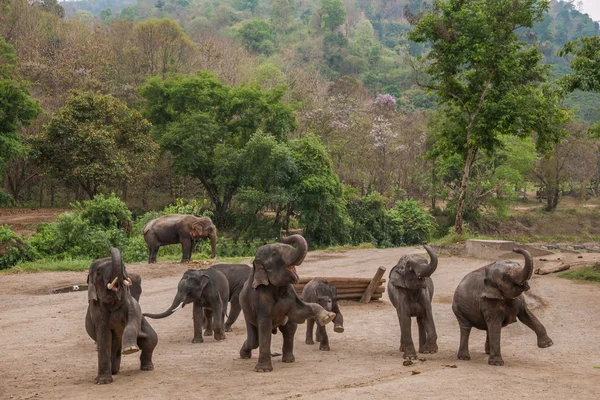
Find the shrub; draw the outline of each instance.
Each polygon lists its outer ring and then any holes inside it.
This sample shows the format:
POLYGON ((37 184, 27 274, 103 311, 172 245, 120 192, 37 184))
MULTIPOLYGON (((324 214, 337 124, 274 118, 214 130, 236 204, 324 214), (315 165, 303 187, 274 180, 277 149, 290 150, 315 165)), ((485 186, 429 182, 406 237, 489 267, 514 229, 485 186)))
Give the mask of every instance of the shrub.
POLYGON ((110 196, 98 195, 92 200, 77 202, 71 204, 76 210, 83 220, 87 221, 92 225, 107 228, 124 228, 129 225, 132 221, 131 213, 124 202, 113 193, 110 196))
POLYGON ((395 228, 390 229, 392 240, 394 243, 399 242, 406 245, 411 245, 423 243, 429 241, 435 228, 431 215, 421 207, 419 203, 411 198, 406 200, 397 201, 394 208, 387 212, 390 222, 395 228))
POLYGON ((24 239, 24 238, 17 234, 8 226, 4 225, 0 225, 0 269, 8 268, 16 264, 21 261, 27 261, 33 259, 33 254, 24 239))
POLYGON ((357 245, 361 243, 372 243, 380 247, 385 242, 389 242, 390 237, 387 231, 386 198, 376 192, 360 198, 354 197, 349 200, 347 206, 348 213, 352 221, 351 226, 351 240, 352 244, 357 245))

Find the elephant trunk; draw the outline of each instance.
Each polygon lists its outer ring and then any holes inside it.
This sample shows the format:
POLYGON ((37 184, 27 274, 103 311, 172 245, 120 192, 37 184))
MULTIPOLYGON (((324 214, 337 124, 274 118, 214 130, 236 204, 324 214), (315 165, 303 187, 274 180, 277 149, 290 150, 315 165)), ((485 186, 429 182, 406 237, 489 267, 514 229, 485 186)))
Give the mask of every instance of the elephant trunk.
POLYGON ((436 254, 432 248, 428 245, 424 245, 425 250, 426 250, 430 257, 430 261, 419 274, 422 277, 428 277, 432 275, 435 271, 437 268, 438 263, 438 259, 436 254))
POLYGON ((525 266, 521 269, 516 271, 513 275, 515 282, 519 284, 524 284, 527 280, 531 279, 533 271, 533 260, 529 252, 523 249, 519 249, 515 248, 513 252, 523 255, 525 259, 525 266))
POLYGON ((210 233, 209 237, 211 242, 211 258, 215 258, 216 254, 216 230, 214 230, 210 233))
POLYGON ((288 237, 282 237, 281 239, 283 243, 288 244, 293 244, 295 243, 297 247, 295 252, 293 252, 286 254, 284 260, 287 265, 296 266, 300 265, 303 261, 307 253, 308 249, 307 242, 301 235, 295 234, 288 237))
POLYGON ((115 248, 110 248, 111 260, 111 283, 109 283, 108 288, 109 290, 113 290, 117 282, 122 283, 124 280, 124 272, 122 260, 121 255, 119 249, 115 248))
POLYGON ((172 314, 184 305, 185 296, 178 292, 174 299, 173 303, 172 304, 165 312, 157 314, 153 314, 145 313, 143 315, 150 318, 155 319, 161 319, 169 316, 172 314))

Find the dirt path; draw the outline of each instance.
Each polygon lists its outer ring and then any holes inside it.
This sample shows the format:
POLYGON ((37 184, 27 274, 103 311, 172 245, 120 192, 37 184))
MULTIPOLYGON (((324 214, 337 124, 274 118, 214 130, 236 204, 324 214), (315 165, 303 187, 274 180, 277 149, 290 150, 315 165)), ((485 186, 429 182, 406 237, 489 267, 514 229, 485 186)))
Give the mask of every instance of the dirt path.
POLYGON ((8 225, 18 234, 30 235, 35 233, 35 227, 41 223, 46 222, 51 222, 55 220, 59 214, 69 211, 68 209, 50 208, 0 208, 0 225, 8 225))
MULTIPOLYGON (((545 302, 533 311, 545 325, 555 345, 547 349, 537 349, 535 334, 522 324, 513 324, 502 331, 502 349, 505 367, 489 367, 484 350, 484 332, 474 331, 471 337, 471 361, 456 360, 459 329, 450 307, 454 288, 466 273, 485 264, 485 260, 466 258, 442 258, 433 279, 435 283, 434 311, 440 351, 409 367, 403 366, 399 351, 399 330, 395 311, 387 300, 364 305, 341 301, 346 331, 336 335, 329 326, 331 352, 320 352, 317 345, 304 345, 305 325, 300 325, 296 335, 295 347, 296 363, 283 365, 280 357, 274 359, 274 371, 265 375, 252 372, 256 359, 242 360, 238 354, 246 335, 242 315, 223 343, 208 337, 203 344, 192 344, 191 307, 187 307, 167 319, 150 321, 160 337, 154 356, 155 371, 140 372, 138 356, 124 356, 121 370, 112 385, 94 386, 97 360, 93 342, 85 333, 84 320, 87 303, 85 292, 50 295, 33 295, 58 284, 85 282, 85 273, 44 273, 0 276, 0 398, 133 398, 290 399, 294 398, 346 399, 350 398, 373 399, 399 397, 406 399, 479 399, 490 396, 496 399, 600 399, 600 370, 592 368, 600 364, 598 341, 600 329, 600 287, 592 284, 579 284, 549 276, 533 276, 531 291, 545 302)), ((311 252, 298 270, 302 276, 350 276, 371 277, 379 264, 391 269, 401 254, 423 250, 407 248, 403 249, 359 250, 333 253, 311 252)), ((160 312, 170 305, 179 278, 187 266, 175 263, 152 265, 140 264, 128 266, 130 271, 141 273, 144 279, 141 304, 144 311, 160 312)), ((280 351, 281 335, 273 336, 273 351, 280 351)))

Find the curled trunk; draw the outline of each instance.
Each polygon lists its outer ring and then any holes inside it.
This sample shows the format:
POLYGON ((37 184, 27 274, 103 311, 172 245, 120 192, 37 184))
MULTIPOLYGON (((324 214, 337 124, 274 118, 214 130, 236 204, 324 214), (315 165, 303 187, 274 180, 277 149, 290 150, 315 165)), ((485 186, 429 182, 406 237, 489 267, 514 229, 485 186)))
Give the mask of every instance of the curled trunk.
POLYGON ((117 282, 122 283, 124 279, 124 275, 123 266, 121 255, 119 249, 115 248, 110 248, 111 258, 111 280, 118 277, 117 282))
POLYGON ((296 244, 296 251, 286 254, 285 259, 286 264, 295 266, 300 265, 303 261, 307 253, 308 248, 306 240, 300 235, 295 234, 288 237, 284 237, 281 239, 283 243, 288 244, 296 244))
POLYGON ((164 313, 154 314, 144 313, 144 316, 154 319, 161 319, 169 316, 172 314, 183 305, 184 300, 184 296, 179 293, 175 296, 173 303, 164 313))
POLYGON ((424 245, 425 250, 426 250, 430 257, 430 261, 422 270, 418 271, 420 277, 428 277, 432 275, 435 271, 437 268, 438 263, 438 259, 436 254, 432 248, 428 245, 424 245))
POLYGON ((518 270, 513 274, 513 278, 516 283, 520 284, 524 283, 531 278, 533 271, 533 261, 531 256, 529 252, 523 249, 513 249, 513 252, 523 255, 525 259, 525 265, 522 269, 518 270))

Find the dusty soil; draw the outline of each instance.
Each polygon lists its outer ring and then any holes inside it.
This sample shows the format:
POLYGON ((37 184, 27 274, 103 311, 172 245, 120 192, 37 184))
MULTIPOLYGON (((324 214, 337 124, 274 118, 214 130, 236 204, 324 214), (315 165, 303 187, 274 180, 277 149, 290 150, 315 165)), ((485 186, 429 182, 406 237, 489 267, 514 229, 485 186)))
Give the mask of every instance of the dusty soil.
POLYGON ((17 233, 23 235, 30 235, 35 233, 35 227, 41 223, 54 221, 59 214, 69 211, 68 209, 50 208, 0 208, 0 225, 8 225, 17 233))
MULTIPOLYGON (((154 356, 155 371, 140 371, 138 355, 123 356, 121 371, 111 385, 95 385, 97 358, 94 345, 83 328, 87 301, 86 292, 46 295, 49 287, 85 282, 86 273, 52 273, 0 275, 0 398, 142 398, 280 399, 301 398, 344 399, 350 398, 377 399, 394 397, 440 399, 479 399, 490 396, 499 399, 529 398, 534 399, 600 399, 600 377, 598 343, 600 327, 600 286, 576 283, 550 276, 534 276, 531 282, 535 314, 545 325, 555 345, 547 349, 537 349, 535 334, 519 322, 502 331, 503 367, 488 366, 484 349, 484 332, 474 331, 471 336, 471 361, 456 360, 460 329, 450 308, 454 288, 466 273, 487 263, 484 259, 462 258, 442 258, 434 279, 436 287, 433 306, 438 336, 439 354, 423 355, 413 366, 404 366, 399 351, 399 329, 395 311, 387 299, 364 305, 341 301, 346 331, 341 334, 333 333, 329 326, 331 352, 320 352, 317 345, 304 345, 305 325, 300 325, 295 340, 295 364, 283 364, 280 357, 275 358, 273 373, 254 373, 256 353, 251 360, 240 360, 238 352, 246 336, 242 315, 224 342, 217 342, 211 337, 201 344, 192 344, 191 306, 163 320, 149 320, 160 337, 154 356)), ((302 276, 338 276, 371 277, 380 264, 390 269, 402 254, 423 251, 416 248, 312 252, 298 269, 302 276)), ((142 310, 160 312, 171 303, 178 280, 187 266, 176 263, 134 264, 127 268, 143 276, 142 310)), ((281 335, 273 336, 273 351, 281 352, 281 335)), ((585 259, 596 260, 600 256, 586 253, 585 259)), ((413 323, 413 339, 418 337, 413 323)))

